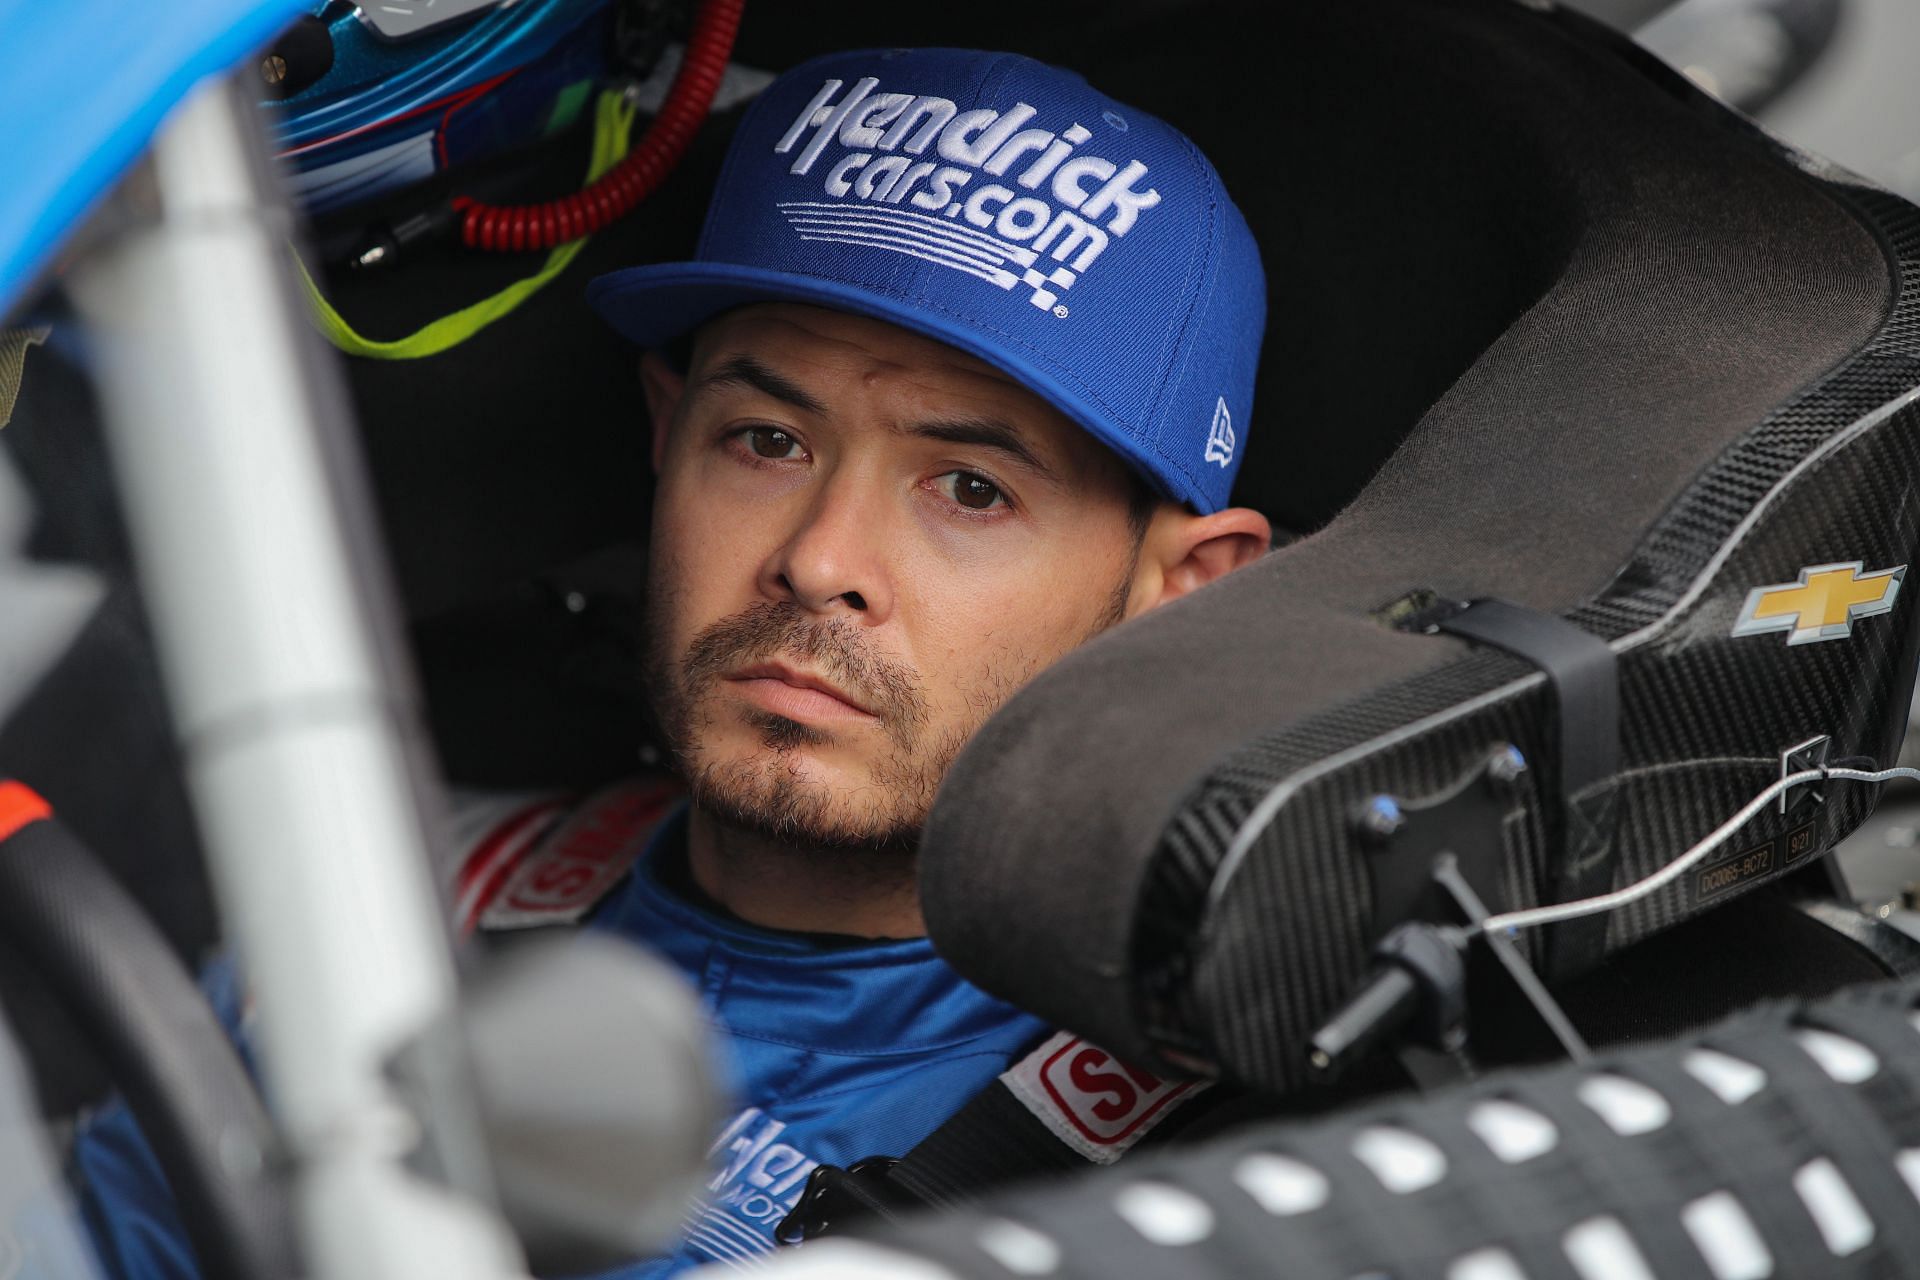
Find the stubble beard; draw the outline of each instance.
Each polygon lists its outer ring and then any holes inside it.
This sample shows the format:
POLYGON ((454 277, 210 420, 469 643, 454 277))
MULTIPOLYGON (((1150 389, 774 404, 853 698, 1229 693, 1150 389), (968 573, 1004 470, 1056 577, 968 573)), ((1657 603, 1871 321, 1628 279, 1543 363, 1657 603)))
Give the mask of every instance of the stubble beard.
MULTIPOLYGON (((974 732, 1043 665, 1032 655, 1014 658, 969 692, 965 723, 940 729, 932 725, 924 684, 911 667, 868 650, 855 621, 811 617, 793 603, 759 602, 704 628, 676 658, 667 634, 674 603, 657 578, 651 586, 645 676, 655 714, 694 804, 727 828, 800 854, 897 860, 912 856, 941 781, 974 732), (831 743, 831 733, 761 709, 742 716, 758 734, 763 753, 748 758, 717 759, 705 748, 722 713, 717 688, 729 671, 781 657, 822 671, 875 714, 890 749, 869 764, 865 785, 837 786, 806 775, 804 752, 831 743)), ((1132 565, 1085 637, 1102 632, 1125 618, 1132 565)))
MULTIPOLYGON (((670 652, 664 624, 649 623, 647 682, 655 713, 695 804, 725 826, 797 851, 893 855, 912 852, 939 782, 968 734, 931 732, 927 698, 917 674, 905 664, 873 654, 858 636, 856 622, 811 617, 795 605, 771 601, 754 604, 701 630, 679 657, 670 652), (864 784, 836 785, 807 775, 807 752, 832 743, 833 733, 764 710, 729 711, 718 689, 728 672, 768 659, 783 659, 820 671, 875 714, 888 749, 870 764, 864 784), (761 751, 734 758, 717 758, 709 748, 722 715, 739 715, 757 735, 761 751)), ((655 592, 656 619, 671 615, 671 602, 655 592)))

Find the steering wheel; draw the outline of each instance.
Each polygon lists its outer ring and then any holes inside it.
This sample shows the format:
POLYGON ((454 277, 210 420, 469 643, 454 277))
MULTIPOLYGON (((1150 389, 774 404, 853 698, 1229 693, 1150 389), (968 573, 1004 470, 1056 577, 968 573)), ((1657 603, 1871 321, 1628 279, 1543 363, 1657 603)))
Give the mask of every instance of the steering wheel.
POLYGON ((278 1280, 298 1274, 286 1186, 275 1168, 273 1129, 252 1080, 194 979, 144 912, 36 792, 16 781, 0 779, 0 937, 43 979, 105 1062, 160 1162, 207 1280, 278 1280))

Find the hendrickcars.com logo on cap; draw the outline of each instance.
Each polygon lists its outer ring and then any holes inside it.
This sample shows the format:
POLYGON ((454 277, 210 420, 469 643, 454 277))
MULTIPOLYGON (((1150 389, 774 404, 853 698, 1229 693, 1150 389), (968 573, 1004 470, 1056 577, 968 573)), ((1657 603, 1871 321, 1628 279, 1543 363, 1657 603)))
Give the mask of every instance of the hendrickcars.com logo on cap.
POLYGON ((803 238, 868 245, 913 256, 979 277, 1007 291, 1023 284, 1033 305, 1067 317, 1058 296, 1095 262, 1113 238, 1126 235, 1161 198, 1158 190, 1141 186, 1150 169, 1136 158, 1121 164, 1096 153, 1074 154, 1093 135, 1077 121, 1056 132, 1028 125, 1039 111, 1023 101, 1004 111, 986 107, 963 111, 951 98, 909 91, 880 92, 880 78, 868 76, 846 89, 840 79, 828 78, 774 147, 776 154, 800 150, 788 172, 805 176, 836 150, 822 186, 826 200, 782 202, 779 207, 803 238))
POLYGON ((873 316, 947 343, 1001 369, 1092 433, 1168 495, 1204 512, 1224 507, 1243 453, 1265 312, 1265 279, 1251 233, 1205 156, 1169 124, 1101 94, 1078 75, 1018 55, 949 49, 858 51, 816 59, 776 78, 745 115, 730 145, 694 261, 633 267, 595 280, 588 298, 621 333, 641 345, 660 345, 728 309, 760 301, 801 302, 873 316))

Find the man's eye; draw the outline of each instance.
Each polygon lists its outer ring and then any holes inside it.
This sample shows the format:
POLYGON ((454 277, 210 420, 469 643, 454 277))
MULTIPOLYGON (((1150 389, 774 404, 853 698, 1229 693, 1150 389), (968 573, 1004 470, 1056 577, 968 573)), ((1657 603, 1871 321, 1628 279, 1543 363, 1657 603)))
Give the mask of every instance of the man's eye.
POLYGON ((785 430, 768 427, 757 427, 746 430, 743 434, 750 449, 759 457, 769 459, 791 459, 802 455, 798 440, 785 430))
POLYGON ((958 505, 973 510, 987 510, 1007 504, 1004 495, 996 485, 977 474, 956 470, 939 477, 937 482, 942 490, 958 505))

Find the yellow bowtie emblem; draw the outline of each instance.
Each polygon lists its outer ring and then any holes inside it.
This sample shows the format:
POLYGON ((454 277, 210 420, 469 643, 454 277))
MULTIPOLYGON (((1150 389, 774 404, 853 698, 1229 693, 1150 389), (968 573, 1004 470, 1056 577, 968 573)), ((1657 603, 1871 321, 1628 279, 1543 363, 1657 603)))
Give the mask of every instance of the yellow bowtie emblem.
POLYGON ((1891 612, 1907 566, 1864 574, 1862 561, 1803 567, 1798 582, 1758 587, 1751 591, 1731 634, 1736 637, 1782 631, 1789 632, 1787 644, 1794 645, 1848 637, 1857 619, 1891 612))

